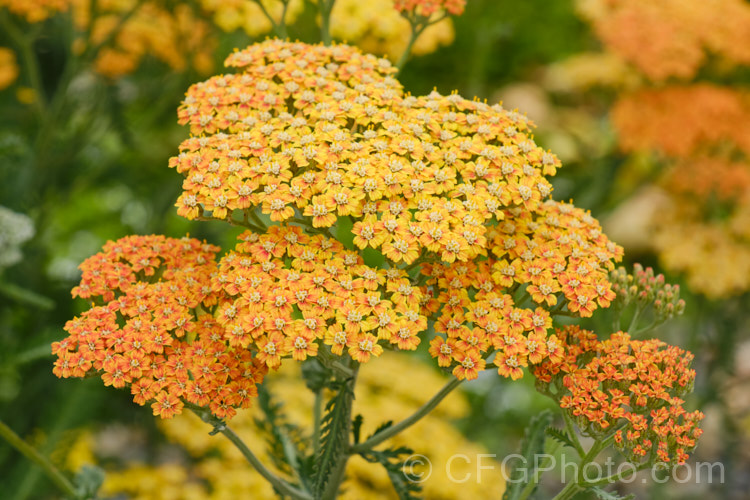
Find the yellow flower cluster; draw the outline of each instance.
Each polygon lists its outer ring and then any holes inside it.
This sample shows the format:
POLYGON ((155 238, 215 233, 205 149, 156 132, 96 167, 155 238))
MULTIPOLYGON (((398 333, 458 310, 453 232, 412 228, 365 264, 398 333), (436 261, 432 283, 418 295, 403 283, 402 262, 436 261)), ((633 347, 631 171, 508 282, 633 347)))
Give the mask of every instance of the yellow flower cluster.
POLYGON ((38 23, 43 21, 59 12, 67 11, 71 3, 71 0, 0 0, 0 8, 6 8, 12 13, 18 16, 24 17, 27 22, 32 23, 38 23))
MULTIPOLYGON (((160 424, 168 438, 188 451, 195 462, 188 467, 170 464, 157 466, 131 465, 122 471, 108 471, 103 492, 108 495, 127 493, 129 498, 149 500, 174 498, 220 500, 243 498, 272 498, 272 488, 255 472, 247 468, 245 460, 228 441, 216 439, 208 435, 209 427, 193 415, 183 415, 160 424)), ((501 494, 504 486, 500 464, 487 457, 483 461, 483 466, 495 468, 483 473, 479 482, 475 479, 462 483, 451 481, 447 473, 459 478, 476 475, 476 464, 454 459, 446 470, 451 455, 462 453, 473 458, 487 452, 478 445, 467 441, 449 421, 464 416, 468 410, 467 401, 461 393, 454 392, 436 409, 410 429, 408 436, 399 435, 386 442, 387 446, 408 446, 429 458, 434 466, 430 480, 423 484, 425 497, 438 500, 463 497, 482 498, 501 494)), ((444 382, 440 374, 411 358, 395 355, 384 355, 377 366, 364 366, 358 376, 354 412, 367 416, 361 432, 368 436, 381 421, 405 418, 426 400, 428 394, 438 391, 444 382), (408 372, 410 383, 403 384, 403 374, 408 372)), ((282 410, 290 423, 304 428, 312 417, 312 392, 305 390, 297 365, 286 365, 267 379, 271 392, 285 402, 282 410)), ((356 456, 349 460, 341 499, 373 499, 396 498, 385 471, 356 456)), ((230 425, 253 450, 266 445, 264 435, 258 428, 253 419, 265 419, 260 409, 239 412, 230 425)))
POLYGON ((271 40, 234 53, 226 62, 244 72, 215 77, 190 88, 178 116, 197 135, 183 142, 180 154, 169 163, 185 176, 177 212, 186 217, 223 220, 264 230, 256 210, 279 224, 263 235, 245 233, 236 251, 221 262, 219 289, 226 294, 218 313, 230 342, 242 346, 255 345, 260 360, 275 368, 284 356, 301 360, 317 354, 321 341, 336 355, 345 352, 361 363, 382 352, 381 342, 406 350, 415 349, 429 319, 437 321, 431 353, 458 378, 475 378, 491 352, 500 351, 495 361, 502 375, 519 378, 525 365, 542 361, 549 351, 546 334, 555 312, 589 317, 597 306, 607 307, 613 296, 607 276, 613 261, 621 259, 622 250, 606 239, 594 217, 570 205, 546 200, 552 188, 544 175, 554 175, 560 161, 532 143, 527 120, 517 113, 453 95, 404 96, 389 63, 346 46, 325 47, 271 40), (388 264, 380 270, 365 266, 359 254, 319 235, 310 238, 303 231, 343 233, 342 220, 350 222, 352 248, 373 251, 388 264), (536 310, 513 306, 528 296, 536 310), (410 272, 419 264, 420 278, 410 272))
POLYGON ((614 88, 632 88, 638 85, 640 78, 619 56, 610 52, 587 52, 575 55, 563 61, 551 65, 547 70, 545 76, 545 87, 556 92, 574 92, 600 86, 614 88))
POLYGON ((642 73, 654 81, 662 81, 671 77, 692 78, 707 58, 708 53, 717 55, 735 64, 750 64, 750 6, 743 0, 714 0, 710 2, 697 0, 578 0, 578 9, 593 25, 597 35, 608 48, 633 65, 642 73))
MULTIPOLYGON (((409 40, 410 30, 409 22, 394 8, 394 0, 375 0, 364 2, 357 0, 337 0, 331 13, 331 33, 336 39, 355 44, 368 53, 387 55, 391 60, 396 60, 405 50, 409 40)), ((440 46, 449 45, 454 40, 454 30, 452 20, 448 17, 426 28, 419 37, 412 48, 413 54, 420 55, 432 53, 440 46)))
POLYGON ((348 46, 327 47, 271 41, 234 53, 226 65, 244 68, 243 74, 215 77, 192 87, 179 111, 180 123, 189 123, 194 134, 203 134, 183 142, 180 155, 169 163, 185 176, 178 213, 192 219, 209 212, 215 220, 230 217, 234 211, 252 211, 257 206, 275 222, 308 216, 316 229, 332 227, 340 216, 354 220, 355 243, 360 248, 380 248, 391 261, 413 263, 424 248, 449 262, 468 260, 484 252, 485 223, 503 218, 502 208, 515 205, 534 211, 552 190, 544 175, 554 175, 560 161, 534 144, 529 137, 527 120, 519 114, 453 95, 404 96, 388 61, 361 54, 348 46))
MULTIPOLYGON (((212 38, 210 25, 196 16, 188 3, 181 3, 172 8, 166 8, 156 1, 147 1, 140 3, 136 0, 101 0, 96 3, 96 13, 90 11, 91 2, 87 0, 71 0, 75 25, 83 34, 87 31, 91 16, 95 14, 91 30, 91 45, 96 46, 114 36, 112 43, 101 48, 94 63, 95 70, 104 76, 116 78, 134 71, 145 56, 152 56, 170 66, 173 70, 181 71, 190 65, 203 75, 213 69, 213 51, 217 42, 212 38)), ((84 50, 80 40, 77 45, 77 50, 84 50)))
POLYGON ((304 10, 304 0, 289 0, 283 3, 279 0, 259 0, 261 5, 255 0, 201 0, 200 5, 206 11, 213 14, 213 21, 221 29, 226 32, 231 32, 242 28, 249 36, 256 37, 268 33, 273 29, 271 23, 264 13, 264 9, 273 19, 276 24, 280 23, 283 13, 286 24, 292 24, 304 10))
POLYGON ((555 356, 558 350, 558 342, 554 335, 547 337, 547 331, 552 325, 552 316, 566 305, 568 311, 580 316, 590 316, 597 307, 608 307, 615 296, 607 277, 613 267, 612 260, 621 258, 621 249, 606 239, 594 218, 569 204, 547 201, 537 213, 510 210, 506 221, 492 232, 491 258, 481 263, 457 263, 450 266, 439 264, 422 270, 432 278, 427 282, 436 295, 425 307, 438 317, 433 329, 440 334, 431 341, 430 353, 437 358, 440 366, 455 366, 453 373, 459 378, 475 378, 485 364, 484 360, 490 352, 496 351, 494 362, 500 375, 514 379, 520 378, 525 367, 555 356), (531 298, 533 309, 514 305, 531 298), (513 294, 522 285, 526 291, 516 301, 513 294))
POLYGON ((19 71, 14 51, 4 47, 0 47, 0 91, 10 86, 17 79, 19 71))
POLYGON ((83 278, 72 294, 98 301, 65 326, 71 336, 53 345, 58 377, 101 375, 106 385, 129 387, 137 403, 150 404, 155 414, 167 419, 181 412, 186 402, 207 408, 218 418, 231 417, 257 395, 255 384, 287 357, 299 361, 319 355, 324 363, 366 363, 387 349, 415 350, 432 321, 437 336, 431 340, 430 353, 459 379, 475 379, 491 355, 500 375, 518 379, 525 368, 557 355, 557 341, 546 334, 555 315, 586 317, 615 298, 607 275, 623 250, 606 238, 594 217, 572 205, 549 200, 551 186, 545 176, 555 174, 560 161, 533 143, 525 116, 455 95, 404 96, 390 63, 347 46, 325 47, 271 40, 234 53, 226 62, 242 72, 215 77, 191 87, 178 113, 181 123, 190 124, 193 134, 169 163, 185 176, 177 212, 187 217, 229 221, 252 229, 241 234, 235 248, 215 262, 217 248, 192 240, 137 235, 106 244, 102 252, 82 263, 83 278))
POLYGON ((345 250, 340 242, 318 235, 310 237, 299 227, 274 226, 262 236, 249 232, 243 234, 235 252, 230 252, 221 259, 214 287, 220 287, 219 293, 224 292, 218 303, 217 321, 225 328, 230 345, 245 348, 252 344, 257 359, 271 368, 278 368, 283 357, 291 357, 298 361, 317 355, 320 341, 328 346, 333 354, 340 356, 345 352, 362 364, 383 352, 380 341, 393 344, 403 350, 413 350, 420 342, 418 335, 427 327, 427 319, 420 314, 421 290, 411 286, 407 273, 398 269, 375 269, 365 265, 357 252, 345 250))

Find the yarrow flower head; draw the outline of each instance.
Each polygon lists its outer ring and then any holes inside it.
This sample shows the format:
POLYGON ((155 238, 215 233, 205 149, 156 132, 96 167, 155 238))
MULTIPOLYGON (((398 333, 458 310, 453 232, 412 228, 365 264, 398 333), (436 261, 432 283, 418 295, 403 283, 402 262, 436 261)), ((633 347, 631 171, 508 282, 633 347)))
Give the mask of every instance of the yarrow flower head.
POLYGON ((143 405, 150 403, 154 414, 168 419, 181 412, 185 401, 210 408, 219 417, 232 416, 237 408, 246 407, 257 393, 256 384, 262 381, 266 369, 249 351, 234 349, 224 338, 224 329, 206 309, 217 300, 212 294, 211 277, 216 271, 215 254, 218 248, 189 238, 175 239, 158 236, 131 236, 106 244, 102 252, 86 260, 81 266, 83 273, 80 285, 73 290, 73 295, 92 300, 92 307, 65 325, 68 337, 51 345, 56 358, 54 373, 61 378, 100 375, 106 386, 129 387, 136 403, 143 405))
MULTIPOLYGON (((205 406, 222 418, 246 403, 267 370, 278 368, 286 358, 302 362, 311 357, 345 368, 372 361, 386 350, 415 350, 432 324, 436 333, 428 349, 439 365, 461 379, 475 379, 492 358, 501 376, 519 379, 525 367, 560 357, 556 338, 547 334, 556 315, 584 317, 615 299, 607 276, 623 251, 603 234, 597 221, 588 213, 569 204, 552 201, 549 180, 561 163, 533 142, 530 121, 518 112, 435 92, 421 98, 405 94, 390 63, 345 45, 321 46, 270 40, 233 53, 225 63, 236 71, 191 86, 178 112, 180 123, 189 125, 192 134, 169 164, 184 176, 183 191, 177 202, 178 213, 188 219, 221 220, 247 228, 234 248, 214 262, 215 247, 164 239, 154 251, 151 241, 142 237, 110 244, 84 264, 84 277, 73 293, 85 298, 99 295, 104 300, 67 327, 72 336, 54 348, 61 354, 56 371, 62 377, 103 370, 107 384, 129 384, 141 402, 156 400, 154 410, 169 416, 185 402, 205 406), (165 363, 171 372, 128 372, 118 366, 98 364, 81 352, 80 322, 93 331, 98 313, 107 316, 110 330, 138 321, 169 342, 169 356, 158 351, 155 366, 165 363), (152 293, 170 307, 167 312, 153 307, 152 293), (193 251, 174 252, 180 245, 198 245, 193 251), (178 384, 173 391, 160 384, 178 384)), ((103 347, 110 359, 125 356, 106 334, 103 347)))
MULTIPOLYGON (((413 305, 411 326, 396 327, 398 318, 388 309, 379 316, 376 340, 395 343, 401 348, 414 348, 428 317, 445 337, 434 338, 431 353, 460 378, 474 378, 485 365, 485 356, 499 348, 511 359, 499 372, 517 379, 530 358, 537 363, 545 356, 544 341, 552 320, 547 308, 554 306, 585 317, 611 300, 607 273, 623 251, 605 238, 594 218, 570 205, 547 201, 552 189, 546 176, 555 174, 560 160, 532 142, 529 121, 522 115, 455 95, 405 96, 389 62, 342 45, 327 47, 271 40, 238 52, 227 58, 227 66, 240 68, 243 73, 218 76, 190 88, 178 117, 197 135, 182 143, 182 153, 169 163, 185 176, 177 212, 187 217, 252 221, 262 214, 272 221, 326 233, 332 227, 341 235, 340 219, 348 220, 354 248, 377 250, 387 264, 386 283, 372 288, 379 293, 396 292, 389 299, 395 306, 413 305), (537 304, 533 309, 514 309, 512 294, 521 286, 537 304), (418 264, 422 278, 406 273, 418 264)), ((369 331, 349 321, 338 335, 333 331, 317 334, 340 353, 347 333, 369 331)), ((275 339, 266 363, 277 364, 291 344, 278 351, 275 339)), ((295 271, 303 275, 327 264, 310 262, 295 271)), ((264 240, 256 246, 274 246, 276 240, 264 240)), ((244 336, 244 329, 233 324, 232 328, 244 336)))
POLYGON ((703 431, 697 426, 704 416, 700 411, 689 413, 683 407, 683 396, 692 391, 695 371, 690 368, 693 354, 658 340, 633 340, 627 333, 619 332, 600 342, 593 333, 573 326, 557 330, 556 337, 558 356, 551 357, 533 369, 541 390, 554 397, 585 433, 596 436, 615 429, 615 445, 631 461, 637 463, 655 459, 666 464, 683 464, 703 431))
POLYGON ((177 213, 192 219, 207 216, 217 219, 231 218, 232 214, 259 210, 278 222, 306 216, 315 228, 331 228, 341 216, 351 218, 357 247, 380 249, 392 263, 413 263, 425 250, 447 261, 466 261, 485 253, 486 222, 503 219, 503 209, 518 206, 534 211, 553 189, 544 176, 554 174, 560 161, 531 142, 528 121, 522 115, 455 95, 443 96, 435 92, 425 97, 405 96, 399 83, 389 75, 395 71, 386 60, 363 54, 348 46, 325 47, 271 40, 231 55, 226 64, 244 69, 244 74, 215 77, 191 88, 179 112, 181 123, 190 123, 193 134, 202 134, 181 144, 182 153, 169 163, 185 176, 177 213))

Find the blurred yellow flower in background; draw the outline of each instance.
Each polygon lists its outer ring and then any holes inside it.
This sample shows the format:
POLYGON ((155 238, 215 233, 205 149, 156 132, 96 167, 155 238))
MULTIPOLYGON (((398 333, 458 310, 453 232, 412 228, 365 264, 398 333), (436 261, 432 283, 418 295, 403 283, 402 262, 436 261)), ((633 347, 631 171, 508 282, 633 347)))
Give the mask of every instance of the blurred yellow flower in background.
POLYGON ((0 91, 10 86, 17 79, 19 71, 18 65, 16 59, 15 54, 12 50, 5 47, 0 47, 0 91))
POLYGON ((263 0, 259 2, 252 0, 200 0, 201 7, 213 15, 214 23, 223 31, 230 32, 240 29, 244 30, 249 36, 256 37, 272 32, 273 26, 264 13, 264 9, 273 19, 278 24, 283 17, 286 24, 293 24, 304 10, 304 0, 289 0, 287 7, 279 0, 263 0))
MULTIPOLYGON (((359 46, 366 52, 378 55, 384 55, 396 61, 408 45, 410 33, 410 23, 395 9, 393 0, 374 0, 365 2, 358 0, 337 0, 331 14, 331 32, 334 38, 359 46)), ((455 34, 452 20, 448 17, 425 29, 412 48, 414 55, 423 55, 436 51, 439 47, 451 44, 455 34)))
MULTIPOLYGON (((163 7, 158 1, 140 2, 136 0, 101 0, 97 4, 89 42, 89 46, 101 46, 93 66, 97 72, 110 78, 116 78, 133 72, 144 57, 151 56, 165 63, 174 71, 182 71, 191 66, 202 74, 210 72, 213 66, 213 53, 217 42, 212 36, 210 23, 198 18, 188 3, 181 3, 172 8, 163 7)), ((81 33, 86 33, 91 19, 90 4, 89 0, 72 0, 74 23, 81 33)), ((83 39, 79 39, 74 47, 79 52, 86 50, 83 39)))
POLYGON ((0 0, 0 7, 5 7, 13 14, 23 17, 28 23, 37 23, 45 20, 58 12, 66 11, 72 0, 0 0))

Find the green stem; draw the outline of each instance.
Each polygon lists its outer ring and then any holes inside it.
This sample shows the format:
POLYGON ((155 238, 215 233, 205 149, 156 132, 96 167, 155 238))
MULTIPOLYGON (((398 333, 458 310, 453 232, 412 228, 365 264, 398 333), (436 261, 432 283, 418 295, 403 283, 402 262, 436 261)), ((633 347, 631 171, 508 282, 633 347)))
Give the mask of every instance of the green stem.
POLYGON ((583 489, 575 482, 570 482, 551 500, 568 500, 574 496, 577 493, 583 489))
POLYGON ((413 46, 416 41, 426 28, 442 21, 449 15, 445 11, 443 14, 431 21, 423 16, 416 15, 412 18, 404 16, 410 22, 411 28, 410 38, 406 48, 400 57, 395 67, 400 71, 409 59, 413 46))
POLYGON ((363 453, 368 451, 379 444, 396 435, 416 423, 430 412, 454 389, 464 381, 454 378, 436 394, 413 414, 396 424, 376 434, 365 441, 356 445, 351 448, 351 453, 363 453))
POLYGON ((572 441, 575 446, 576 451, 581 459, 585 454, 583 448, 575 432, 575 428, 573 424, 572 420, 569 415, 565 412, 563 412, 563 416, 565 423, 566 429, 572 441))
MULTIPOLYGON (((272 25, 272 29, 275 35, 279 38, 286 38, 286 34, 285 29, 281 24, 277 24, 273 18, 263 4, 261 0, 253 0, 259 7, 266 18, 270 23, 272 25)), ((283 16, 282 18, 282 24, 283 22, 283 16)))
POLYGON ((415 24, 411 24, 411 32, 409 41, 407 45, 396 64, 396 67, 400 72, 410 57, 413 46, 417 39, 420 35, 424 29, 424 27, 420 27, 415 24))
POLYGON ((224 218, 219 218, 203 216, 197 216, 192 220, 205 221, 221 221, 229 223, 230 225, 244 227, 255 231, 261 233, 265 233, 266 230, 253 224, 249 222, 241 221, 236 220, 230 217, 224 218))
POLYGON ((330 32, 330 16, 335 0, 318 0, 319 10, 321 18, 321 40, 324 45, 332 45, 332 38, 330 32))
POLYGON ((650 466, 650 462, 646 462, 637 466, 633 469, 629 469, 624 471, 619 472, 603 478, 594 482, 587 482, 585 486, 590 487, 600 486, 613 483, 618 481, 629 474, 638 472, 650 466))
POLYGON ((185 407, 189 409, 204 421, 214 426, 215 431, 219 432, 229 439, 258 473, 270 483, 277 491, 294 499, 301 500, 313 500, 310 495, 285 481, 266 468, 237 434, 221 420, 212 415, 208 410, 196 405, 186 403, 185 407))
POLYGON ((535 469, 533 476, 521 492, 517 500, 526 500, 534 491, 544 470, 547 470, 547 466, 555 454, 560 450, 562 443, 555 441, 554 447, 550 449, 550 453, 546 454, 541 464, 537 467, 535 469))
POLYGON ((246 213, 248 213, 251 219, 256 223, 258 227, 263 228, 263 229, 264 234, 267 230, 267 226, 266 225, 260 218, 255 211, 256 210, 246 210, 246 213))
POLYGON ((640 306, 636 306, 636 308, 633 316, 626 331, 629 332, 633 331, 637 325, 638 320, 640 316, 642 309, 640 306))
POLYGON ((323 393, 322 389, 315 392, 315 396, 313 410, 313 433, 312 437, 313 455, 318 456, 320 448, 321 418, 322 420, 323 393))
POLYGON ((286 26, 286 15, 289 4, 292 0, 282 0, 283 5, 282 12, 279 25, 279 32, 280 38, 286 39, 288 38, 288 34, 286 26))
POLYGON ((3 422, 0 420, 0 435, 12 446, 30 460, 38 465, 59 489, 66 495, 73 498, 77 498, 78 496, 73 484, 51 461, 32 446, 27 443, 3 422))
POLYGON ((342 432, 345 442, 345 450, 338 459, 336 464, 330 474, 326 485, 321 497, 322 500, 335 500, 344 478, 346 466, 350 455, 350 447, 352 431, 352 420, 351 416, 354 397, 354 390, 357 378, 358 369, 360 365, 357 363, 351 367, 354 375, 348 379, 346 383, 340 390, 347 392, 343 402, 345 410, 343 417, 346 424, 342 430, 342 432))
POLYGON ((22 61, 22 65, 25 69, 28 80, 35 93, 34 106, 39 118, 43 120, 46 113, 46 99, 38 60, 34 52, 33 45, 37 30, 35 29, 25 34, 18 26, 16 26, 13 22, 5 9, 0 9, 0 25, 9 36, 14 43, 18 46, 22 61))

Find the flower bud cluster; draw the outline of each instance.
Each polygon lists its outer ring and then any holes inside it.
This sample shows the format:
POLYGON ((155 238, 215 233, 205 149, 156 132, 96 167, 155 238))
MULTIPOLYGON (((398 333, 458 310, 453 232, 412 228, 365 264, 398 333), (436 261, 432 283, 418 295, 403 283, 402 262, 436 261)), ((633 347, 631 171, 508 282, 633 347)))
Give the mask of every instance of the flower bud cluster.
POLYGON ((644 269, 641 264, 635 263, 633 274, 628 274, 624 267, 619 267, 610 273, 610 280, 612 284, 612 289, 616 295, 614 304, 615 309, 623 309, 633 302, 638 308, 643 309, 651 305, 653 309, 656 323, 661 323, 683 313, 685 309, 685 301, 680 298, 680 285, 673 285, 665 282, 664 274, 655 275, 651 266, 644 269))

